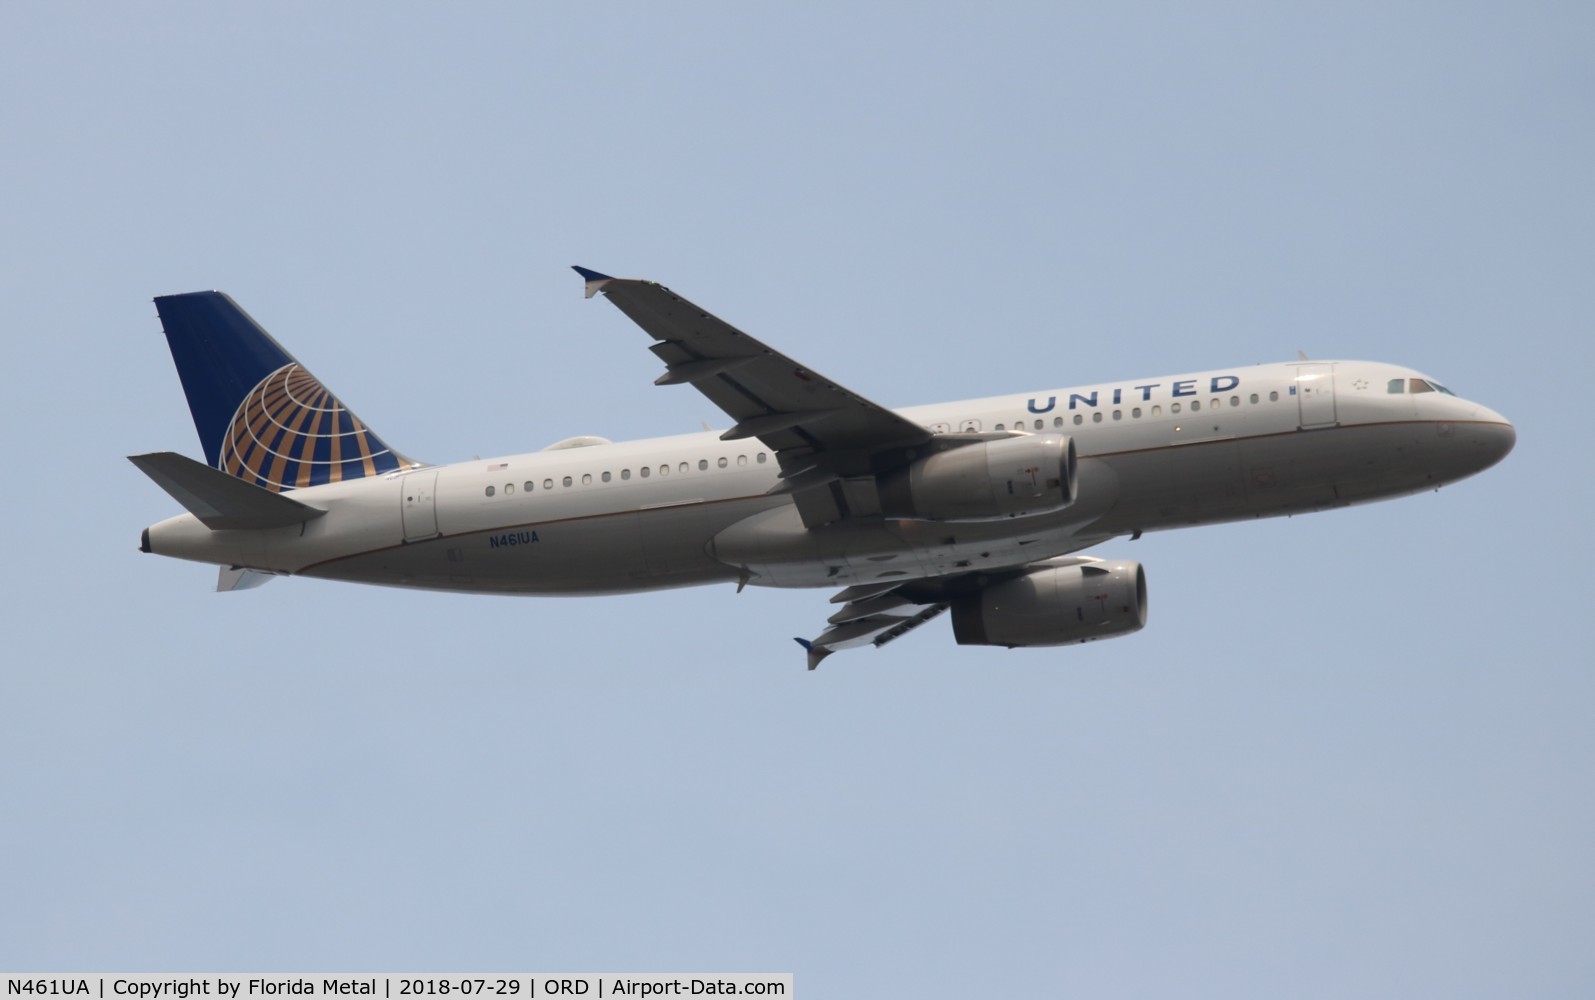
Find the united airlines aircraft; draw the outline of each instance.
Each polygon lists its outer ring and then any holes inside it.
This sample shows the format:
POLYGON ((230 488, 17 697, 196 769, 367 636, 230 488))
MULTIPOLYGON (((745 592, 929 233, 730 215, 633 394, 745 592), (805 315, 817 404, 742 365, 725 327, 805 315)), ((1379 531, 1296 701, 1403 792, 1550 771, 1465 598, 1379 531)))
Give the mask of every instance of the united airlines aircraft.
POLYGON ((1166 529, 1315 511, 1427 491, 1490 467, 1514 448, 1515 430, 1505 418, 1415 371, 1385 363, 1313 360, 1169 375, 890 410, 767 346, 658 284, 579 269, 589 298, 600 293, 651 336, 664 370, 656 385, 692 385, 732 419, 728 430, 618 443, 591 436, 569 438, 536 452, 444 465, 416 461, 393 449, 223 293, 198 291, 154 300, 207 458, 204 463, 168 451, 130 459, 188 511, 143 530, 142 551, 220 565, 218 590, 238 590, 287 575, 440 590, 540 595, 608 594, 703 584, 836 588, 826 627, 803 645, 810 670, 835 650, 890 642, 948 610, 957 643, 1013 647, 1054 646, 1134 633, 1147 621, 1147 585, 1139 562, 1079 554, 1116 537, 1166 529))

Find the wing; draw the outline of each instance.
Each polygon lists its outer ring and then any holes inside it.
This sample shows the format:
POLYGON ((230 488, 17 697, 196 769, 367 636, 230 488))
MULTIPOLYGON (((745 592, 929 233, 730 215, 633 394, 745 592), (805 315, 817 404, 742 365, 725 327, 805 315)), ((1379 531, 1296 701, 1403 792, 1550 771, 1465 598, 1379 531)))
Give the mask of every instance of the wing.
MULTIPOLYGON (((828 618, 829 628, 814 640, 795 639, 807 653, 808 670, 814 670, 822 660, 835 651, 869 645, 882 646, 943 613, 950 605, 951 597, 938 594, 915 593, 900 584, 850 586, 832 597, 832 603, 840 603, 844 606, 828 618)), ((946 583, 956 583, 956 577, 946 583)))
MULTIPOLYGON (((950 447, 1007 436, 1003 434, 940 435, 933 445, 930 431, 845 388, 776 351, 656 283, 611 277, 582 267, 574 267, 585 281, 588 298, 601 293, 656 340, 651 349, 667 366, 656 385, 692 384, 732 418, 735 424, 721 436, 725 441, 755 436, 775 452, 782 471, 778 490, 791 493, 804 524, 811 529, 846 516, 880 516, 874 474, 922 454, 925 446, 950 447)), ((807 652, 810 670, 836 650, 889 643, 946 611, 961 595, 979 590, 993 575, 965 573, 954 576, 848 587, 831 599, 842 607, 828 618, 829 627, 815 639, 797 639, 807 652)))
MULTIPOLYGON (((906 581, 851 586, 832 596, 831 603, 843 606, 826 620, 830 627, 815 639, 796 639, 808 654, 808 669, 813 670, 832 652, 869 645, 878 647, 897 639, 943 613, 961 596, 974 593, 997 579, 1026 572, 1031 565, 997 572, 970 573, 906 581)), ((1061 556, 1033 565, 1062 566, 1101 562, 1091 556, 1061 556)))
POLYGON ((658 284, 645 281, 614 278, 576 266, 585 281, 588 298, 600 292, 658 342, 650 348, 667 366, 656 385, 692 384, 732 418, 735 424, 721 436, 725 441, 755 436, 775 452, 790 491, 823 486, 840 478, 871 475, 874 459, 883 451, 923 445, 932 438, 929 431, 794 361, 658 284))

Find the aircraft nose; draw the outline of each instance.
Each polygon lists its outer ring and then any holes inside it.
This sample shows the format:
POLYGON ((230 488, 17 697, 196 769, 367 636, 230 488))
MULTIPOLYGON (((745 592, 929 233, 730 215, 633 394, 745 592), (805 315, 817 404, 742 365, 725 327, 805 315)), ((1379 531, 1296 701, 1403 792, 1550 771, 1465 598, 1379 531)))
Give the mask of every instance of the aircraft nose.
POLYGON ((1505 417, 1481 406, 1473 415, 1470 435, 1475 443, 1479 469, 1487 468, 1497 463, 1513 450, 1516 442, 1516 429, 1505 417))

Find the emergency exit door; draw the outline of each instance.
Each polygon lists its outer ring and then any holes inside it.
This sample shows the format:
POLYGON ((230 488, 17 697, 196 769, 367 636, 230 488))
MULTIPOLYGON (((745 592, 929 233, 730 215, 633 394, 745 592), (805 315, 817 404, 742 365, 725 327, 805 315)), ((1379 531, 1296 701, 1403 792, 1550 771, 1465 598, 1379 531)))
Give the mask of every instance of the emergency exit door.
POLYGON ((400 478, 403 529, 405 542, 414 542, 434 537, 439 534, 435 506, 435 486, 438 474, 437 470, 424 470, 400 478))
POLYGON ((1337 421, 1334 388, 1333 364, 1302 364, 1297 367, 1298 373, 1295 380, 1296 393, 1299 405, 1300 427, 1304 429, 1336 425, 1337 421))

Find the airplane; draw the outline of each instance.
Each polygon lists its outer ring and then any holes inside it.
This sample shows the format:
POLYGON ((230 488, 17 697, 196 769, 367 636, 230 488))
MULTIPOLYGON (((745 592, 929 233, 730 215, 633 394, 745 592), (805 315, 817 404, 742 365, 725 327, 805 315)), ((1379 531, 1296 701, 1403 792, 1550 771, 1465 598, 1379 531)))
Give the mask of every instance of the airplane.
POLYGON ((837 650, 888 643, 948 611, 957 644, 1041 648, 1127 635, 1147 622, 1147 578, 1139 562, 1081 554, 1117 536, 1317 511, 1429 491, 1484 470, 1509 454, 1517 437, 1510 421, 1412 369, 1377 362, 1300 360, 891 409, 878 405, 762 343, 655 282, 616 278, 577 266, 588 299, 601 294, 646 332, 664 369, 656 385, 692 385, 734 421, 727 430, 622 442, 578 435, 529 453, 442 465, 416 461, 391 448, 225 294, 209 290, 154 299, 207 461, 165 451, 129 458, 188 511, 143 530, 141 551, 219 565, 217 590, 245 590, 279 575, 462 592, 540 595, 612 594, 716 583, 786 588, 839 588, 824 630, 800 642, 810 670, 837 650))

